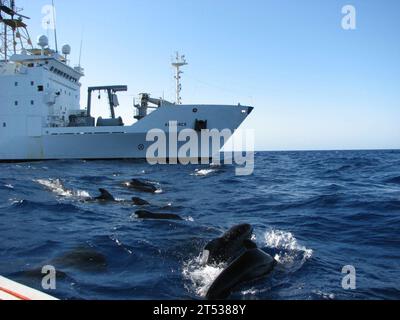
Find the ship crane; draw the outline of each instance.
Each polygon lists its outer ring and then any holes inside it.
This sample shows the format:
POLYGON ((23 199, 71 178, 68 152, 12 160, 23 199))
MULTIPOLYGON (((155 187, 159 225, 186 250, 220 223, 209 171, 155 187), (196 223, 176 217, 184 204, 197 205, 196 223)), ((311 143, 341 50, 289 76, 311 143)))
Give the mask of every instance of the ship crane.
POLYGON ((0 0, 0 38, 1 40, 0 57, 7 63, 10 56, 29 47, 30 49, 34 49, 32 43, 29 33, 27 29, 27 25, 23 21, 23 19, 30 19, 30 18, 19 13, 14 0, 0 0))
POLYGON ((92 92, 97 91, 101 92, 102 90, 107 92, 110 111, 111 115, 111 119, 106 119, 98 118, 98 126, 110 126, 114 125, 119 126, 123 126, 122 119, 118 118, 118 120, 115 115, 115 107, 119 107, 119 100, 118 102, 117 92, 126 92, 129 88, 125 85, 118 85, 114 86, 107 86, 89 87, 88 90, 87 116, 87 118, 91 118, 91 112, 92 92))

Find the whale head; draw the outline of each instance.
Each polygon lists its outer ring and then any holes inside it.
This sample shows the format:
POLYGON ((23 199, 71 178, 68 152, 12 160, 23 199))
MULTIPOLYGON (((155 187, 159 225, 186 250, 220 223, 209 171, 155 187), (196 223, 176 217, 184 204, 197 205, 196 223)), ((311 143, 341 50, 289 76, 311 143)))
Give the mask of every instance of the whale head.
POLYGON ((215 239, 210 242, 204 247, 202 259, 202 264, 218 264, 225 263, 233 259, 242 253, 247 249, 247 245, 246 241, 251 239, 253 231, 253 227, 248 224, 242 224, 233 227, 224 234, 219 238, 215 239))

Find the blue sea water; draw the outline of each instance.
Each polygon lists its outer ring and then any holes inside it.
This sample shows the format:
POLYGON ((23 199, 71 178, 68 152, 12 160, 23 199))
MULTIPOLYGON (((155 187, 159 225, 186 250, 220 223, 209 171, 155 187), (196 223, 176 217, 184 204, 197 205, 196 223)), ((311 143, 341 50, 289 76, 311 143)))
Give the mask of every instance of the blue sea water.
POLYGON ((279 262, 278 267, 270 277, 244 286, 230 297, 236 299, 400 299, 400 151, 349 151, 345 152, 306 152, 256 153, 255 171, 252 176, 235 176, 235 166, 151 166, 141 161, 61 161, 12 164, 0 164, 0 274, 41 290, 40 268, 45 265, 54 265, 58 270, 57 289, 49 293, 61 299, 201 299, 211 282, 222 270, 217 267, 201 267, 199 257, 204 245, 233 225, 244 222, 251 223, 255 229, 255 239, 259 246, 276 257, 279 262), (122 201, 138 195, 152 203, 151 210, 179 214, 184 221, 139 221, 134 214, 136 207, 122 201), (155 194, 144 194, 127 189, 122 183, 134 178, 155 182, 161 191, 155 194), (102 204, 82 201, 89 195, 96 196, 98 187, 106 188, 119 199, 119 203, 102 204), (357 290, 344 290, 341 284, 344 276, 341 272, 344 265, 354 265, 357 273, 357 290))

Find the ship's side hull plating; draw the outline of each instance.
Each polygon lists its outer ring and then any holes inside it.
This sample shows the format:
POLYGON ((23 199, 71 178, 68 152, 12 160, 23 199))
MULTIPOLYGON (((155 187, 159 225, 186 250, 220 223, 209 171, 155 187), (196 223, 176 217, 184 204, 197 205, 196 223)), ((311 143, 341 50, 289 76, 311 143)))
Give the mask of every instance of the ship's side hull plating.
MULTIPOLYGON (((64 159, 117 159, 146 158, 148 149, 155 141, 146 141, 146 137, 149 131, 153 130, 164 131, 168 139, 171 121, 176 123, 178 132, 187 129, 195 129, 196 121, 206 121, 208 129, 221 131, 227 129, 233 132, 238 128, 252 110, 250 107, 236 106, 186 106, 167 106, 161 107, 143 119, 131 126, 117 127, 92 127, 70 128, 41 128, 40 122, 27 121, 25 128, 21 128, 22 133, 0 130, 0 160, 5 161, 45 160, 64 159)), ((212 146, 210 145, 208 154, 199 154, 199 157, 212 157, 212 146)), ((167 143, 167 158, 171 156, 170 152, 176 151, 167 143)), ((179 142, 178 148, 184 144, 184 142, 179 142)), ((198 133, 199 141, 201 135, 198 133)))

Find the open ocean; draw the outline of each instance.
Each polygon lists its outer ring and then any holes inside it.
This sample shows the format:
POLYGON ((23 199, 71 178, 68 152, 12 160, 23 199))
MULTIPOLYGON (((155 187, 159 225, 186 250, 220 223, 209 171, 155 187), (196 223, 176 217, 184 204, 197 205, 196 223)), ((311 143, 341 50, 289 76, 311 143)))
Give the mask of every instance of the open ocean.
POLYGON ((245 222, 254 225, 256 241, 261 248, 275 256, 279 261, 278 267, 269 278, 244 286, 230 297, 234 299, 400 299, 400 151, 349 151, 345 152, 302 152, 256 153, 254 176, 236 177, 234 166, 151 166, 143 161, 64 161, 0 164, 0 275, 41 290, 41 267, 52 264, 58 270, 57 289, 48 293, 62 299, 201 299, 208 287, 221 270, 216 267, 200 267, 199 256, 204 245, 234 225, 245 222), (134 214, 136 207, 123 201, 135 196, 141 197, 152 204, 151 211, 180 214, 184 221, 139 221, 134 214), (157 194, 146 194, 126 189, 122 184, 134 178, 155 182, 160 190, 157 194), (342 288, 342 267, 353 264, 357 272, 357 289, 348 291, 342 288), (97 189, 102 187, 110 191, 121 202, 106 204, 84 202, 85 197, 98 195, 97 189))

